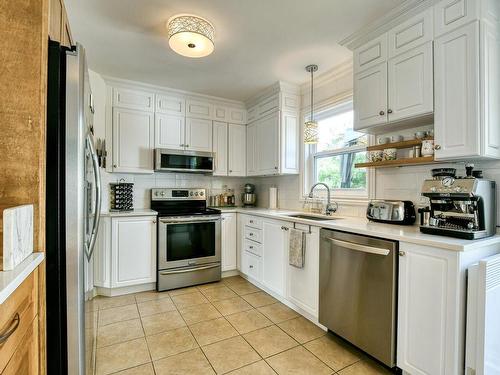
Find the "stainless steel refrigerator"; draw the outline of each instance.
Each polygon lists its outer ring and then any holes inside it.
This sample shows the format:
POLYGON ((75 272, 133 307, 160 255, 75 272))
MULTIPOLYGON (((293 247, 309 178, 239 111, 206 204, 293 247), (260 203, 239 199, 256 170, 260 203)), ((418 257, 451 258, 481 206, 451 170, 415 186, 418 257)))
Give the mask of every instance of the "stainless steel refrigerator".
POLYGON ((95 309, 92 303, 92 256, 98 228, 101 198, 101 188, 98 162, 93 141, 93 104, 84 49, 81 44, 69 49, 49 40, 48 61, 46 167, 46 256, 47 352, 47 373, 53 375, 60 374, 81 375, 94 373, 96 328, 95 309))

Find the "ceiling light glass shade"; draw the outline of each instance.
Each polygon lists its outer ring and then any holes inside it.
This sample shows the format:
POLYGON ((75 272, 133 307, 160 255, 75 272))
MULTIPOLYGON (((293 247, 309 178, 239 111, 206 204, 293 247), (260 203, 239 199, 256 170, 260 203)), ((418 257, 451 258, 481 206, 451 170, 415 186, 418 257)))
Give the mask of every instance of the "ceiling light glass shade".
POLYGON ((306 121, 304 125, 304 143, 307 144, 316 144, 319 142, 318 129, 318 123, 315 121, 306 121))
POLYGON ((206 20, 200 17, 192 15, 178 15, 169 19, 167 23, 169 42, 169 46, 177 53, 183 56, 197 58, 208 56, 214 51, 214 39, 215 33, 213 25, 206 20))

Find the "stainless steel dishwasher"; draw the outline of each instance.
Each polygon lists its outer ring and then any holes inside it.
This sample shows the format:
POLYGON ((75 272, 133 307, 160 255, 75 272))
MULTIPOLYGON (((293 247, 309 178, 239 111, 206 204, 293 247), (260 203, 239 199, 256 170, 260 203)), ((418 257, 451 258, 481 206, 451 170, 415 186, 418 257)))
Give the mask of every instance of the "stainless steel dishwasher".
POLYGON ((320 267, 319 322, 335 333, 353 344, 391 368, 396 366, 396 305, 397 283, 397 262, 398 242, 324 229, 320 231, 320 267))

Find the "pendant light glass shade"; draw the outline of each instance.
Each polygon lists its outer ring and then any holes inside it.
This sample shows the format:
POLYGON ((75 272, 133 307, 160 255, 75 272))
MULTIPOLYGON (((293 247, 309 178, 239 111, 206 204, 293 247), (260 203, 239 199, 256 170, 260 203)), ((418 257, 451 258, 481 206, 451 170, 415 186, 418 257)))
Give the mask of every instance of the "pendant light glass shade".
POLYGON ((319 142, 318 127, 318 123, 314 119, 314 114, 313 107, 314 103, 313 92, 314 87, 313 86, 313 78, 314 72, 318 71, 318 65, 309 65, 306 67, 306 71, 311 73, 311 91, 310 95, 311 99, 311 108, 310 117, 309 121, 306 121, 304 125, 304 144, 316 144, 319 142))
POLYGON ((183 56, 197 58, 208 56, 214 51, 214 39, 215 33, 213 25, 206 20, 200 17, 192 15, 183 15, 172 16, 167 23, 169 42, 169 46, 177 53, 183 56))

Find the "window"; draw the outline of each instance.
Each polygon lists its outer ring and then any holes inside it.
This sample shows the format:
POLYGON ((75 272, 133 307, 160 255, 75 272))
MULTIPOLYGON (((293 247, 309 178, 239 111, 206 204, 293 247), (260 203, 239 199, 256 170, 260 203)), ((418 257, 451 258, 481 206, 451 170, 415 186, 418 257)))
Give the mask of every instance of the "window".
POLYGON ((352 101, 334 107, 319 113, 317 117, 319 136, 319 144, 311 145, 309 150, 310 186, 317 182, 324 182, 332 189, 337 190, 336 195, 353 196, 367 196, 367 169, 355 169, 354 164, 366 161, 366 147, 368 140, 368 136, 353 130, 353 112, 352 101))

